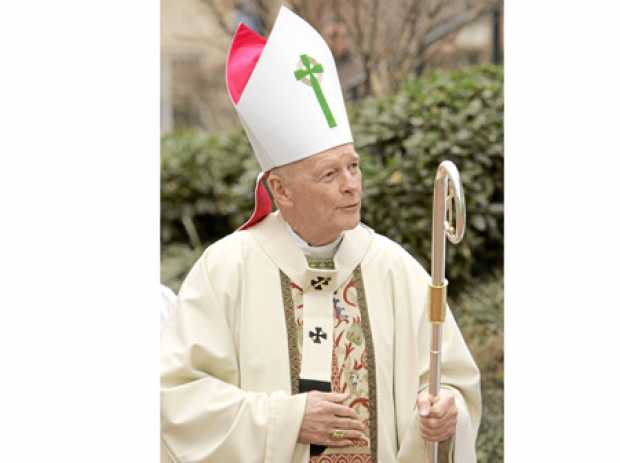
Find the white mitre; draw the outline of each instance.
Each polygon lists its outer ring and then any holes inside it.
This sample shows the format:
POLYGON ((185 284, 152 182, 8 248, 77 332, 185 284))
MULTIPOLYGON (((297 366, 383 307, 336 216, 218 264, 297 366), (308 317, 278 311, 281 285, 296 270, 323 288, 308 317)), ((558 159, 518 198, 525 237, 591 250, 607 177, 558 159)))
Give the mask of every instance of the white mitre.
MULTIPOLYGON (((313 27, 283 5, 280 10, 269 38, 265 39, 243 24, 238 26, 229 51, 226 66, 226 77, 228 92, 250 141, 263 172, 300 160, 334 147, 353 142, 345 105, 334 59, 328 45, 313 27)), ((262 188, 260 174, 257 183, 257 201, 255 215, 241 228, 247 228, 260 220, 271 211, 271 203, 267 206, 263 199, 268 193, 258 190, 262 188)))
POLYGON ((304 20, 283 6, 280 10, 272 31, 267 41, 241 23, 238 27, 232 42, 227 61, 227 81, 229 93, 261 166, 264 171, 299 160, 333 147, 353 141, 334 59, 328 46, 318 32, 304 20))

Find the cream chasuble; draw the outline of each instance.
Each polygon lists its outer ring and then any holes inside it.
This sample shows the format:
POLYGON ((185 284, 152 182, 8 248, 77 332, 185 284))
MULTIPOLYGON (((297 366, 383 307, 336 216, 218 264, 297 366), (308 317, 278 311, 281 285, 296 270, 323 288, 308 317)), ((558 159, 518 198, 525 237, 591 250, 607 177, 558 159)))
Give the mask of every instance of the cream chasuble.
MULTIPOLYGON (((166 326, 162 338, 162 381, 161 397, 162 435, 166 448, 178 462, 271 462, 275 463, 398 462, 426 463, 428 447, 420 436, 415 397, 426 386, 431 328, 425 310, 429 275, 402 247, 364 226, 346 232, 332 261, 307 259, 295 243, 279 213, 273 213, 256 226, 228 236, 209 247, 190 272, 179 293, 178 307, 166 326), (369 425, 367 438, 346 449, 329 448, 310 460, 310 446, 296 443, 305 408, 305 395, 298 390, 304 379, 321 380, 327 379, 333 391, 350 392, 349 404, 369 425)), ((456 437, 441 445, 443 461, 475 463, 475 439, 481 412, 479 373, 449 310, 443 332, 442 386, 456 392, 458 416, 456 437)))

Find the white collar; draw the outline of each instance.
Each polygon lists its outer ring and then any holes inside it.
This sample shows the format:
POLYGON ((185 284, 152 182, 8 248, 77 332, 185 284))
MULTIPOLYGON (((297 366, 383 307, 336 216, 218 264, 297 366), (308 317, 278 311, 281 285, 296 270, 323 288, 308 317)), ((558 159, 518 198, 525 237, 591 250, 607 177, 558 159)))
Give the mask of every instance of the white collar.
POLYGON ((322 246, 312 246, 306 242, 292 229, 288 223, 286 223, 288 231, 296 245, 300 248, 305 255, 318 258, 333 258, 344 236, 342 233, 332 242, 322 246))
MULTIPOLYGON (((281 212, 277 211, 270 214, 250 229, 236 232, 246 234, 259 245, 272 262, 294 282, 299 286, 303 287, 308 264, 303 252, 296 244, 291 233, 287 230, 286 223, 281 216, 281 212)), ((351 275, 355 267, 361 263, 368 251, 374 239, 374 230, 362 224, 358 224, 354 229, 343 231, 344 236, 333 257, 335 268, 337 272, 337 287, 343 284, 351 275)))

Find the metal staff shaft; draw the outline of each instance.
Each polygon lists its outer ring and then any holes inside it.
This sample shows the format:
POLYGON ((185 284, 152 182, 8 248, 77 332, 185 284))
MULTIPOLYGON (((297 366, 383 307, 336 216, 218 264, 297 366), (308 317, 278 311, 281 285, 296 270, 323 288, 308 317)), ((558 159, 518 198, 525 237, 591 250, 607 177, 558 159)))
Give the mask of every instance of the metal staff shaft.
MULTIPOLYGON (((429 390, 430 395, 434 397, 439 393, 441 370, 441 349, 442 325, 445 318, 447 299, 447 281, 445 277, 445 240, 446 236, 454 245, 462 240, 465 228, 465 199, 459 173, 455 165, 449 161, 443 161, 439 166, 436 174, 434 186, 432 232, 431 281, 429 286, 430 296, 429 316, 432 326, 432 333, 430 355, 430 367, 429 390), (455 225, 451 224, 454 215, 455 225)), ((438 453, 438 443, 434 441, 431 445, 431 463, 437 463, 438 453)))

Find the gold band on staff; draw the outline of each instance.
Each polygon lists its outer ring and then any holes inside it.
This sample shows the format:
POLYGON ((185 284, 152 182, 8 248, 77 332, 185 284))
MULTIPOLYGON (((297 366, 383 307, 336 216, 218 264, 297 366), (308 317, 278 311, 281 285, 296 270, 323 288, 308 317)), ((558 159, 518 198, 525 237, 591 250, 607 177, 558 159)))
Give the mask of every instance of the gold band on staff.
POLYGON ((447 303, 447 287, 448 283, 445 279, 444 284, 437 286, 429 282, 429 297, 430 307, 429 318, 432 323, 443 323, 445 319, 447 303))

